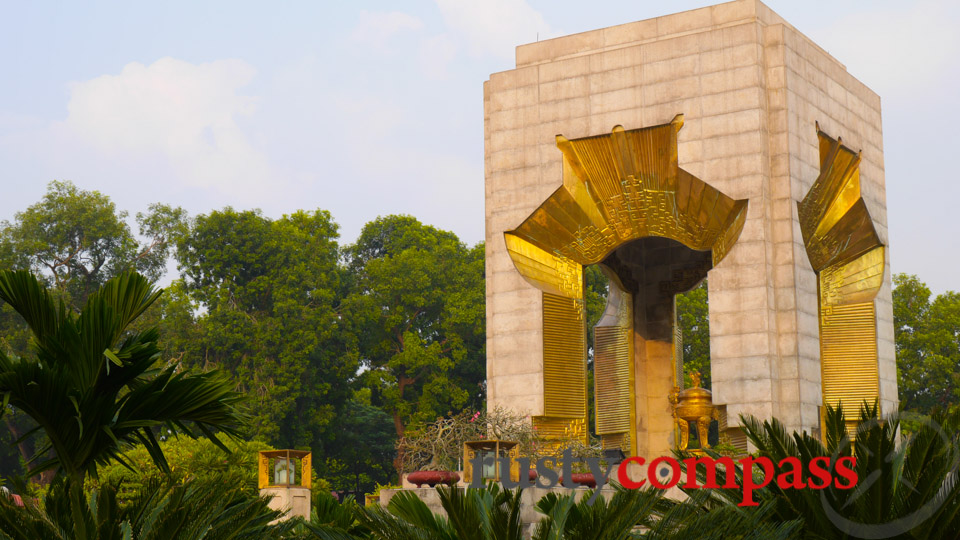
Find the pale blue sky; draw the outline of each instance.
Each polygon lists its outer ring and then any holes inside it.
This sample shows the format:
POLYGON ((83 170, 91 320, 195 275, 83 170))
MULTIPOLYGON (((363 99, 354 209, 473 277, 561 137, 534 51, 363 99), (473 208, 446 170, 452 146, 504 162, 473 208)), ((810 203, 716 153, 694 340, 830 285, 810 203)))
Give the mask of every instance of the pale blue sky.
MULTIPOLYGON (((402 2, 0 2, 0 219, 7 219, 39 199, 51 179, 73 180, 80 188, 101 190, 133 214, 156 200, 182 206, 195 215, 221 207, 260 208, 271 217, 299 209, 328 208, 342 227, 344 241, 353 241, 363 224, 381 214, 406 213, 456 233, 471 244, 483 238, 483 156, 482 83, 493 72, 511 69, 516 44, 663 15, 715 3, 704 1, 651 1, 429 0, 402 2)), ((960 199, 953 158, 959 146, 957 88, 960 77, 960 7, 951 2, 771 1, 767 4, 839 59, 882 97, 892 265, 895 272, 916 273, 937 291, 960 289, 960 229, 954 220, 960 199)))

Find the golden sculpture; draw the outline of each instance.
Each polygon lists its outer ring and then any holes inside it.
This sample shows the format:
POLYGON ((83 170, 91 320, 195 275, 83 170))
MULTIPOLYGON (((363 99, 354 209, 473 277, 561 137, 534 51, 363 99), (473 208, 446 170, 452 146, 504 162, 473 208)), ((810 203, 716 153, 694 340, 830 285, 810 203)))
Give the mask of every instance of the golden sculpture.
MULTIPOLYGON (((569 140, 558 134, 557 145, 563 155, 563 184, 518 227, 505 233, 506 248, 520 274, 543 292, 543 337, 544 415, 532 418, 535 426, 544 433, 573 433, 585 440, 587 407, 585 322, 583 300, 583 266, 598 263, 623 244, 643 238, 658 237, 674 240, 693 250, 709 252, 709 262, 715 264, 722 260, 739 236, 746 217, 747 200, 734 200, 678 167, 677 136, 683 124, 683 115, 677 115, 670 123, 628 131, 617 125, 610 134, 569 140)), ((598 333, 596 364, 597 426, 606 446, 630 445, 631 452, 638 450, 632 433, 636 430, 632 315, 627 311, 633 300, 632 293, 621 286, 620 322, 598 333)), ((683 285, 695 286, 705 273, 689 283, 681 279, 683 285)))
MULTIPOLYGON (((873 302, 884 280, 885 252, 861 193, 859 171, 860 153, 843 146, 841 138, 835 140, 820 130, 817 124, 821 171, 807 195, 798 205, 800 223, 806 250, 812 266, 818 276, 821 367, 823 403, 836 406, 842 402, 848 410, 857 408, 865 400, 871 404, 879 399, 879 380, 875 307, 873 302)), ((853 429, 857 421, 848 420, 848 429, 853 429)))
POLYGON ((708 437, 711 420, 719 420, 718 409, 712 404, 712 393, 700 386, 701 380, 699 372, 693 372, 691 376, 693 387, 680 391, 678 386, 669 399, 674 407, 674 418, 676 426, 680 433, 679 450, 688 450, 689 442, 690 426, 692 425, 696 431, 701 450, 709 448, 708 437))

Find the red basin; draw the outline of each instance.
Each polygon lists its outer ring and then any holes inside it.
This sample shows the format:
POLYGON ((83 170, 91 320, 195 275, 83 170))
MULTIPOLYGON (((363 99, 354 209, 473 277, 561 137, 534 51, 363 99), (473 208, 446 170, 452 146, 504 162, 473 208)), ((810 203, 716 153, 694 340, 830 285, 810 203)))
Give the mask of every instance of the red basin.
MULTIPOLYGON (((574 483, 591 488, 596 488, 596 482, 592 473, 573 473, 571 477, 574 483)), ((558 482, 562 485, 563 481, 563 477, 561 476, 558 482)))
POLYGON ((453 485, 460 481, 460 477, 458 473, 450 471, 417 471, 407 475, 407 480, 411 483, 416 484, 419 488, 425 484, 434 487, 439 484, 453 485))

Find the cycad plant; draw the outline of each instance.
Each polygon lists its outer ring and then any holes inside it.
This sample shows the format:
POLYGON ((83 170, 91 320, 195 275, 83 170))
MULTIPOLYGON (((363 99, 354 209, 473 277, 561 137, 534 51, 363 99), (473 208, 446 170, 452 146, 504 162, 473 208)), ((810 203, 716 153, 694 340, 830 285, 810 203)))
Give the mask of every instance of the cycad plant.
POLYGON ((437 487, 437 493, 447 517, 434 514, 427 505, 414 492, 404 491, 395 494, 385 509, 378 505, 361 511, 357 516, 361 524, 370 531, 370 538, 382 540, 519 540, 523 538, 522 523, 520 518, 522 490, 503 490, 496 484, 490 484, 485 488, 463 490, 457 487, 437 487))
POLYGON ((0 497, 0 540, 171 540, 215 540, 222 539, 251 540, 288 538, 297 521, 270 524, 283 513, 269 509, 266 499, 251 497, 221 481, 192 482, 179 486, 157 483, 144 487, 132 501, 119 501, 114 486, 105 486, 88 494, 70 487, 70 479, 56 478, 41 504, 29 504, 23 509, 0 497))
POLYGON ((797 519, 782 521, 776 514, 776 503, 769 501, 761 502, 758 507, 742 508, 723 500, 716 500, 706 489, 687 493, 690 498, 683 501, 665 500, 666 508, 659 513, 658 517, 640 537, 646 540, 676 540, 694 538, 701 540, 791 540, 799 538, 802 522, 797 519))
POLYGON ((641 533, 656 522, 658 514, 666 508, 661 490, 650 489, 636 490, 629 490, 617 487, 613 496, 608 500, 600 495, 590 504, 592 492, 585 493, 578 502, 573 494, 558 495, 550 492, 539 500, 535 508, 546 516, 537 524, 533 537, 536 540, 623 540, 640 537, 641 533))
POLYGON ((0 353, 0 394, 3 400, 2 414, 8 403, 31 417, 38 424, 31 434, 42 430, 48 443, 36 451, 28 476, 53 468, 79 490, 87 473, 96 475, 96 465, 115 460, 123 462, 122 451, 134 443, 144 443, 159 468, 168 469, 154 431, 165 426, 194 436, 194 428, 218 444, 214 429, 234 435, 244 420, 236 405, 241 398, 225 375, 215 372, 200 374, 177 373, 174 367, 156 369, 160 351, 157 330, 129 331, 130 326, 160 295, 141 274, 127 273, 118 276, 90 295, 83 309, 76 314, 26 271, 0 271, 0 298, 20 314, 32 331, 31 354, 22 358, 0 353))
MULTIPOLYGON (((688 514, 704 523, 720 524, 730 514, 762 513, 764 523, 796 530, 796 537, 824 539, 869 538, 960 539, 960 485, 958 478, 960 459, 960 413, 937 413, 918 423, 920 427, 912 434, 901 436, 899 415, 880 419, 877 407, 864 404, 860 412, 860 422, 853 441, 847 435, 843 409, 828 407, 824 425, 825 442, 804 432, 789 434, 777 419, 761 422, 754 418, 743 418, 743 429, 759 455, 770 458, 775 465, 787 458, 799 458, 803 471, 809 471, 812 460, 831 464, 827 469, 834 476, 833 464, 841 457, 856 457, 857 485, 845 490, 834 482, 821 489, 782 487, 774 479, 767 487, 753 493, 760 505, 752 510, 735 507, 744 498, 740 489, 686 490, 692 499, 682 504, 695 506, 698 511, 688 514)), ((705 482, 703 471, 698 471, 699 483, 705 482)), ((742 485, 742 471, 737 470, 737 481, 742 485)))
MULTIPOLYGON (((436 515, 414 492, 398 492, 385 509, 378 506, 362 510, 358 517, 372 538, 380 540, 420 539, 441 540, 520 540, 524 538, 524 525, 521 518, 523 490, 503 490, 495 483, 484 488, 464 490, 456 487, 437 487, 437 493, 447 517, 436 515)), ((609 501, 600 496, 590 505, 592 491, 581 492, 579 499, 573 494, 558 495, 550 492, 536 503, 536 510, 543 514, 533 530, 532 540, 623 540, 640 537, 642 531, 656 522, 658 513, 666 508, 660 490, 627 490, 618 488, 609 501)))
POLYGON ((351 498, 341 503, 326 493, 320 493, 313 497, 310 520, 297 527, 303 538, 317 538, 321 540, 347 540, 369 538, 369 530, 356 519, 364 510, 351 498))

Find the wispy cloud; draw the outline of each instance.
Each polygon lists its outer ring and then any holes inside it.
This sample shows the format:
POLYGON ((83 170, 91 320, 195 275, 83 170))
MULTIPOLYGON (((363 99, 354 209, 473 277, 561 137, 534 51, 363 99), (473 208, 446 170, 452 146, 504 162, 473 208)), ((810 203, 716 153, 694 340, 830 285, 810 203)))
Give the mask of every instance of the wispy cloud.
POLYGON ((359 44, 384 51, 388 51, 387 45, 391 38, 403 32, 418 31, 424 28, 423 22, 417 17, 401 12, 387 12, 362 10, 359 16, 359 21, 350 34, 350 41, 355 44, 359 44))
POLYGON ((449 35, 445 33, 422 39, 419 48, 419 54, 420 66, 425 76, 432 80, 443 80, 449 78, 448 67, 455 57, 458 51, 458 47, 454 39, 449 35))
POLYGON ((463 36, 469 44, 471 54, 478 56, 489 54, 509 61, 513 58, 516 45, 535 41, 539 35, 540 39, 553 36, 554 31, 545 21, 543 15, 532 7, 524 0, 492 0, 476 1, 454 0, 436 0, 445 21, 452 31, 463 36))
POLYGON ((955 71, 957 50, 960 40, 955 25, 957 8, 944 3, 924 1, 898 3, 889 7, 860 12, 843 18, 833 24, 817 30, 811 36, 834 56, 844 63, 853 75, 885 96, 924 88, 939 81, 943 75, 955 71))
POLYGON ((248 64, 238 60, 222 60, 209 63, 195 64, 171 58, 163 58, 148 66, 136 62, 128 64, 116 75, 103 75, 90 80, 71 84, 67 118, 63 127, 96 151, 108 155, 139 155, 152 158, 160 155, 179 176, 169 181, 220 191, 256 190, 271 179, 266 156, 253 147, 238 123, 238 118, 249 115, 255 110, 256 98, 239 94, 238 90, 253 80, 256 71, 248 64))

